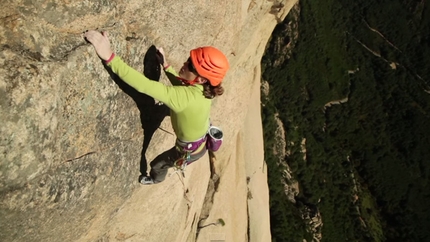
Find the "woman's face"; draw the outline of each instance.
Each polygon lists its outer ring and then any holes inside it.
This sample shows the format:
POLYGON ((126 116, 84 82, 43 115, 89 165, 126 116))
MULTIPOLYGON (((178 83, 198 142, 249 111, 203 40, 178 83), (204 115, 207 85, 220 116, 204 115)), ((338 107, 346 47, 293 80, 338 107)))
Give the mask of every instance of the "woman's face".
POLYGON ((195 80, 198 76, 192 63, 191 58, 188 58, 186 62, 185 61, 182 67, 179 72, 179 76, 182 78, 190 81, 195 80))

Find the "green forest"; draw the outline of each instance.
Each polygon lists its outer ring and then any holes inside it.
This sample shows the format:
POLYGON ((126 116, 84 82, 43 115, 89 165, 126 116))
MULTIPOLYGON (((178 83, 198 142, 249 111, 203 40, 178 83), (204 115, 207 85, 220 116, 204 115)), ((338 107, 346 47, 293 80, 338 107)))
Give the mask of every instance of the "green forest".
POLYGON ((303 214, 320 214, 322 224, 320 232, 323 241, 428 241, 430 237, 430 73, 430 7, 426 1, 404 0, 400 1, 384 0, 327 1, 305 0, 299 2, 298 17, 293 17, 291 12, 282 23, 277 25, 267 46, 262 62, 262 79, 270 84, 270 94, 262 99, 262 112, 265 146, 265 158, 268 168, 272 241, 312 241, 315 235, 309 226, 310 222, 303 214), (286 135, 288 155, 284 158, 292 173, 292 179, 286 179, 273 151, 276 126, 275 113, 279 113, 286 135), (284 191, 284 184, 290 184, 294 181, 298 182, 300 191, 294 203, 288 200, 284 191), (295 33, 297 37, 288 59, 276 63, 287 52, 278 50, 280 43, 286 45, 293 41, 295 33), (306 138, 306 159, 302 153, 301 142, 306 138), (296 27, 292 32, 287 30, 288 23, 296 27))

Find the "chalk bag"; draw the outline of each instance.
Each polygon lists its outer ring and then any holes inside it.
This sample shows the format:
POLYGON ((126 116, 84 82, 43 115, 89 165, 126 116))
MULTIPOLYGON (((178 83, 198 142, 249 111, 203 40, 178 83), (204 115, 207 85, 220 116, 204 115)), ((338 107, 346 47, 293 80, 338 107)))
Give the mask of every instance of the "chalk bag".
POLYGON ((220 147, 222 143, 223 139, 223 134, 222 130, 218 127, 214 126, 210 126, 207 136, 207 144, 206 142, 207 149, 214 152, 218 150, 220 147))

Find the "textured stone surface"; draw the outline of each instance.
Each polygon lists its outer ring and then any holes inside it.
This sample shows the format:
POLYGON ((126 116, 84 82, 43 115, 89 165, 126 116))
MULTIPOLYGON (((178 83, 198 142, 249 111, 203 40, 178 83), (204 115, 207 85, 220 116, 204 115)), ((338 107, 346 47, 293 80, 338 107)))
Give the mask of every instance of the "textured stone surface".
MULTIPOLYGON (((139 105, 115 83, 103 66, 90 45, 83 40, 81 33, 87 29, 108 30, 114 50, 128 63, 139 70, 143 70, 143 56, 151 45, 163 47, 171 64, 178 69, 186 59, 190 49, 204 45, 213 45, 221 49, 228 57, 232 67, 226 78, 226 94, 214 102, 211 120, 225 130, 225 144, 218 154, 217 171, 227 187, 216 194, 213 207, 219 209, 220 200, 230 199, 225 194, 234 193, 241 196, 236 218, 234 214, 225 215, 226 225, 220 230, 230 238, 245 238, 247 233, 246 180, 244 168, 249 161, 261 164, 262 160, 235 161, 237 141, 243 142, 241 153, 246 151, 247 144, 237 134, 244 131, 244 123, 250 103, 252 84, 260 81, 259 64, 266 43, 277 21, 285 16, 293 3, 288 2, 274 15, 272 9, 274 1, 241 1, 209 0, 179 1, 120 0, 116 1, 3 0, 0 14, 0 158, 0 241, 142 241, 193 241, 210 174, 206 157, 201 164, 191 166, 183 185, 177 174, 172 174, 163 184, 144 188, 137 183, 144 133, 142 126, 145 120, 154 116, 154 109, 139 105), (231 227, 233 220, 243 224, 238 232, 231 227), (237 181, 237 187, 227 185, 230 180, 237 181)), ((152 138, 146 153, 148 161, 172 145, 175 137, 159 128, 152 138)), ((171 132, 168 116, 160 125, 165 130, 171 132)))

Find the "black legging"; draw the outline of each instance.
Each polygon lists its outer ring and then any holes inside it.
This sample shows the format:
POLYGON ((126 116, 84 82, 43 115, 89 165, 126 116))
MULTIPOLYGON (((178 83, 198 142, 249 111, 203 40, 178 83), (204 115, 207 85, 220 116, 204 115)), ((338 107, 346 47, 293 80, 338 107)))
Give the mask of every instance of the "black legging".
MULTIPOLYGON (((185 155, 181 152, 179 152, 175 145, 170 149, 157 156, 150 164, 151 168, 150 175, 153 179, 155 184, 164 181, 166 177, 168 169, 174 166, 174 162, 185 155)), ((203 142, 203 149, 197 153, 191 154, 190 159, 187 163, 187 166, 200 158, 205 154, 207 150, 203 142)))

